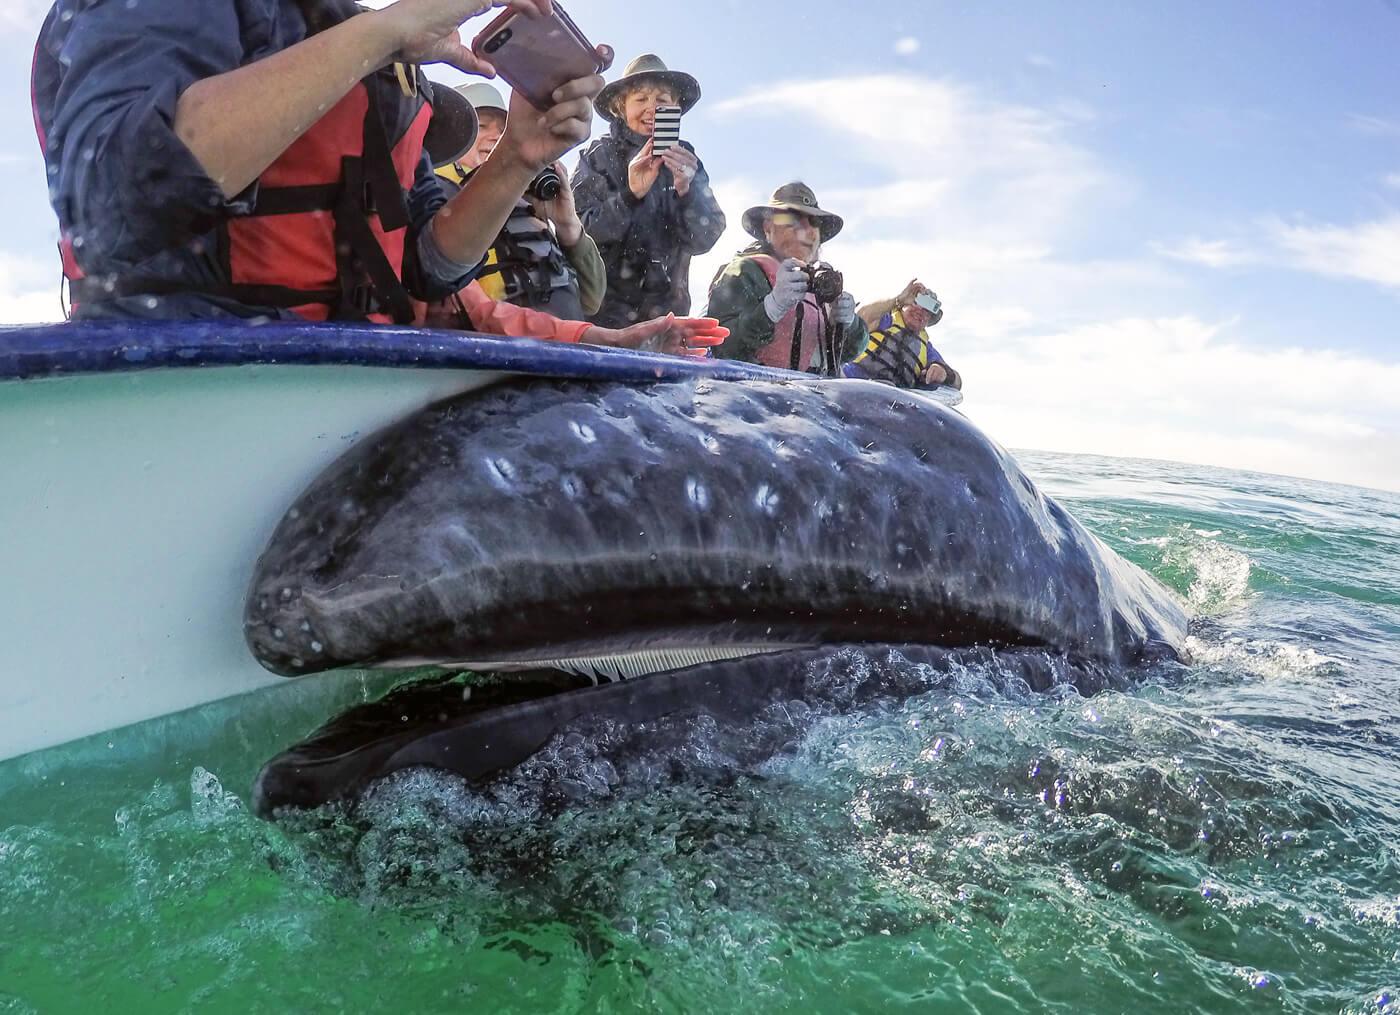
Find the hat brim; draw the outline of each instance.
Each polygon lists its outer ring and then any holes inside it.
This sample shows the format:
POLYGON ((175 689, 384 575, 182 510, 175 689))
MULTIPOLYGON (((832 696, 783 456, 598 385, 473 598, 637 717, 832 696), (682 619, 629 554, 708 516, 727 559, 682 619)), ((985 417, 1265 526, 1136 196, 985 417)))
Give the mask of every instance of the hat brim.
POLYGON ((471 149, 477 138, 479 127, 477 112, 468 100, 454 89, 445 87, 434 88, 431 99, 433 114, 423 142, 435 168, 451 164, 459 159, 471 149))
POLYGON ((818 219, 823 243, 828 242, 841 232, 844 227, 844 219, 840 216, 822 209, 787 203, 775 203, 753 207, 745 212, 742 221, 743 228, 753 237, 761 241, 766 241, 763 229, 765 216, 769 213, 777 211, 789 211, 818 219))
POLYGON ((634 86, 651 81, 656 81, 667 85, 676 95, 683 114, 688 114, 701 99, 702 91, 697 79, 687 73, 676 71, 644 71, 620 79, 605 86, 594 101, 595 109, 601 117, 610 121, 616 119, 611 109, 614 100, 634 86))

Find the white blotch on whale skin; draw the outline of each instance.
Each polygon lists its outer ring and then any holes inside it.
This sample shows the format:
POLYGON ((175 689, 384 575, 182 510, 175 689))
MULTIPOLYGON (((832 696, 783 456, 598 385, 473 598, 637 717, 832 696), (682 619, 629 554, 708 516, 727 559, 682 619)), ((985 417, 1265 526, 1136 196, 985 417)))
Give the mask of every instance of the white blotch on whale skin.
POLYGON ((597 438, 595 431, 591 427, 575 421, 570 423, 570 428, 577 438, 585 444, 591 444, 596 442, 597 438))
POLYGON ((766 483, 759 486, 755 496, 755 505, 765 513, 771 515, 775 514, 780 502, 780 496, 766 483))
POLYGON ((703 446, 713 454, 719 455, 720 451, 720 446, 718 440, 710 434, 704 434, 700 439, 703 446))
POLYGON ((502 458, 488 460, 486 466, 494 484, 503 489, 509 491, 513 489, 517 474, 515 468, 510 461, 502 458))
POLYGON ((686 485, 688 500, 701 510, 709 508, 710 500, 708 490, 698 479, 689 478, 686 485))

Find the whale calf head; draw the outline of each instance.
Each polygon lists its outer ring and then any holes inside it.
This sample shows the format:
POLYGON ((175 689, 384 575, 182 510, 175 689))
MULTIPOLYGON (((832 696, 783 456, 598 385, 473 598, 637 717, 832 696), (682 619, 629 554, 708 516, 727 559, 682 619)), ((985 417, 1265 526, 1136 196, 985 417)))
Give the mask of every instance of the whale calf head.
POLYGON ((1108 665, 1129 662, 1151 647, 1174 649, 1184 637, 1185 617, 1169 593, 1101 543, 1031 483, 1011 458, 960 415, 917 395, 868 382, 679 382, 646 386, 521 380, 441 402, 359 444, 314 482, 288 513, 258 564, 244 618, 248 644, 265 667, 289 676, 342 667, 412 666, 522 667, 562 661, 623 675, 791 646, 864 643, 1038 647, 1108 665))

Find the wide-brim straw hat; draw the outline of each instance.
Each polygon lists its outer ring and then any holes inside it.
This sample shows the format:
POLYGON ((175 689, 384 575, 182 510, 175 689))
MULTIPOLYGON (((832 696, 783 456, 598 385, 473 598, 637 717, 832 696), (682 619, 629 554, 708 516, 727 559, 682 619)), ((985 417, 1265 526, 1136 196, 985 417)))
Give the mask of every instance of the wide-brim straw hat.
POLYGON ((656 54, 643 54, 628 64, 621 78, 607 85, 595 99, 595 110, 605 119, 612 120, 616 118, 612 108, 614 100, 635 85, 653 81, 664 84, 672 89, 683 113, 688 113, 698 102, 702 96, 702 91, 697 79, 686 73, 670 70, 656 54))
POLYGON ((773 211, 791 211, 809 216, 818 220, 823 242, 827 242, 840 233, 844 226, 843 218, 820 207, 815 194, 805 183, 793 182, 777 188, 769 204, 752 207, 744 213, 742 223, 745 230, 757 240, 766 240, 763 228, 766 216, 773 211))
POLYGON ((473 104, 457 90, 441 85, 433 87, 431 98, 433 113, 423 143, 435 168, 451 164, 461 158, 475 143, 479 128, 479 121, 473 104))

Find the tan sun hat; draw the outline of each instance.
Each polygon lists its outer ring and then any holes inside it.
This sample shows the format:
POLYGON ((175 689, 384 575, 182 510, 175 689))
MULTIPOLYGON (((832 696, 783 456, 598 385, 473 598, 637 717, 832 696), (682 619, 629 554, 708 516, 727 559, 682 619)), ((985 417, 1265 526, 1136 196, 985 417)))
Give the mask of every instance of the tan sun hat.
POLYGON ((844 221, 840 216, 820 208, 813 190, 804 183, 795 181, 778 188, 768 204, 753 207, 744 213, 742 223, 745 230, 756 239, 765 240, 763 228, 766 217, 771 211, 789 211, 811 216, 819 221, 822 241, 827 242, 840 233, 844 226, 844 221))
POLYGON ((654 54, 643 54, 629 63, 620 79, 609 84, 599 93, 594 104, 599 115, 611 121, 615 118, 611 108, 615 99, 633 86, 650 80, 665 84, 673 90, 683 113, 688 113, 698 102, 702 95, 701 87, 695 77, 682 72, 669 70, 664 62, 654 54))

